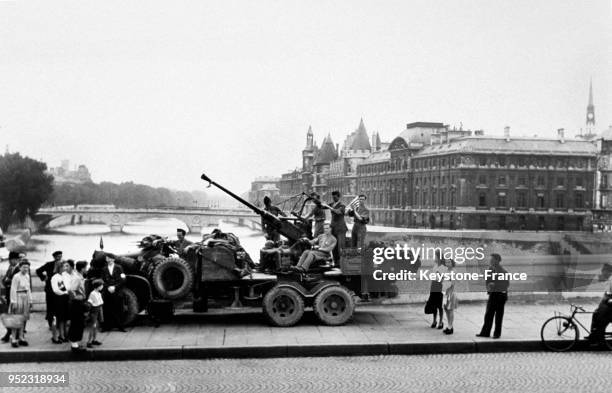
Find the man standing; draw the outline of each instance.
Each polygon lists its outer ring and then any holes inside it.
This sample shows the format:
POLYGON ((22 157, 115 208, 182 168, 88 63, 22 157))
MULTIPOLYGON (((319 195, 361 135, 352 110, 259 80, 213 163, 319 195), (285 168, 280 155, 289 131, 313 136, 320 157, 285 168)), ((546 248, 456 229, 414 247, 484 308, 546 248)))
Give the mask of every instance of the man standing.
POLYGON ((355 247, 363 248, 365 244, 365 240, 367 231, 367 225, 369 222, 369 211, 365 205, 366 196, 362 193, 358 198, 358 204, 356 208, 352 210, 349 215, 353 216, 353 225, 351 235, 352 246, 355 247))
MULTIPOLYGON (((5 294, 6 304, 9 305, 11 304, 11 297, 10 295, 13 276, 19 272, 20 253, 14 251, 10 251, 8 257, 9 261, 9 265, 5 274, 2 279, 2 283, 5 289, 5 294)), ((6 334, 2 337, 1 341, 5 343, 9 342, 10 338, 10 329, 6 329, 6 334)))
MULTIPOLYGON (((267 196, 264 196, 263 200, 264 206, 264 211, 269 213, 276 217, 281 216, 285 217, 286 215, 281 209, 276 206, 272 205, 271 199, 267 196)), ((277 230, 268 224, 264 221, 262 221, 262 227, 263 227, 268 239, 277 243, 280 239, 280 235, 277 230)))
POLYGON ((63 251, 56 251, 52 253, 53 260, 45 263, 35 271, 41 281, 45 282, 45 288, 44 286, 46 305, 46 319, 50 328, 53 326, 53 319, 54 293, 51 286, 51 279, 54 274, 60 270, 63 255, 63 251))
POLYGON ((292 270, 303 272, 307 272, 312 263, 314 262, 328 259, 336 245, 336 239, 331 233, 331 229, 330 224, 324 224, 324 233, 314 239, 309 241, 313 246, 313 248, 309 250, 305 250, 300 257, 300 259, 296 266, 292 267, 292 270))
POLYGON ((302 219, 307 220, 311 217, 313 217, 315 222, 314 225, 314 230, 313 239, 324 233, 325 212, 321 202, 320 197, 321 196, 314 192, 312 192, 310 198, 314 204, 313 209, 302 219))
POLYGON ((105 284, 105 288, 103 293, 105 324, 104 331, 108 331, 114 328, 118 328, 118 331, 125 332, 125 330, 121 323, 121 300, 119 296, 120 291, 125 282, 126 278, 121 266, 115 264, 115 255, 107 252, 106 257, 107 265, 103 270, 102 278, 105 284))
POLYGON ((336 238, 337 242, 336 246, 332 252, 335 265, 339 265, 341 250, 344 248, 345 244, 346 233, 348 229, 344 217, 345 211, 345 207, 340 200, 340 191, 333 191, 332 194, 333 202, 328 205, 324 205, 324 207, 329 209, 331 213, 331 234, 336 238))
MULTIPOLYGON (((489 297, 487 303, 483 326, 480 333, 475 336, 480 337, 489 337, 494 318, 495 320, 495 328, 493 338, 497 339, 501 337, 503 319, 505 304, 507 300, 507 293, 509 285, 509 280, 505 279, 498 279, 496 274, 490 274, 496 278, 488 278, 486 282, 487 290, 489 297)), ((503 273, 504 275, 508 272, 500 265, 501 261, 501 256, 494 252, 491 256, 489 270, 493 273, 503 273)))
POLYGON ((186 234, 185 230, 181 228, 177 228, 177 240, 172 243, 172 244, 176 249, 179 255, 182 256, 185 254, 185 250, 188 246, 192 244, 193 243, 185 238, 186 234))

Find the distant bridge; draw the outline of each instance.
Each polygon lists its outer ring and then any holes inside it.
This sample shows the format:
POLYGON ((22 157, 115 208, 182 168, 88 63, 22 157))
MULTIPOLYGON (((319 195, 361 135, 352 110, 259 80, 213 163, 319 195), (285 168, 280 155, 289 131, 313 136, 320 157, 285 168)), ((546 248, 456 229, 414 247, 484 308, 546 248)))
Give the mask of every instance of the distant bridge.
POLYGON ((249 227, 256 230, 261 230, 261 220, 260 216, 247 209, 237 209, 214 208, 204 209, 160 208, 134 209, 109 207, 71 207, 61 206, 63 207, 46 208, 40 209, 33 219, 36 231, 48 227, 52 221, 61 217, 71 217, 70 222, 74 224, 93 222, 107 224, 113 232, 121 232, 127 223, 153 218, 172 218, 182 221, 192 233, 200 233, 203 227, 216 226, 222 221, 249 227))

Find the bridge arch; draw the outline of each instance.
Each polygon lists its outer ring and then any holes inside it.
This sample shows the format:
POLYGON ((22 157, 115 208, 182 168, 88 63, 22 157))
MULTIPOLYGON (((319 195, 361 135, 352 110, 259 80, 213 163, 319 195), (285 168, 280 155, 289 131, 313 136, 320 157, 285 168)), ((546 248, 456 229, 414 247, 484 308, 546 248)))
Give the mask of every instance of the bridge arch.
POLYGON ((190 233, 201 233, 202 229, 209 226, 216 226, 221 221, 235 222, 240 225, 248 226, 254 229, 260 229, 260 217, 248 210, 236 209, 209 209, 203 210, 169 209, 82 209, 76 208, 55 208, 41 209, 33 219, 35 226, 34 230, 40 230, 45 228, 54 220, 64 216, 79 217, 71 221, 86 222, 98 222, 109 226, 112 232, 121 232, 128 223, 151 218, 174 218, 184 223, 190 233))

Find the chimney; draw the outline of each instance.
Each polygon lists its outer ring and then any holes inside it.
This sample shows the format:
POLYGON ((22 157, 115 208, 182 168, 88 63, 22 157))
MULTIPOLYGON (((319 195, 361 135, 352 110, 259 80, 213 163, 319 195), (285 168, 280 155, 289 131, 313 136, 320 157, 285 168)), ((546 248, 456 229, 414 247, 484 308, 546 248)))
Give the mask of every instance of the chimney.
POLYGON ((559 139, 561 143, 564 143, 565 141, 564 132, 564 128, 560 128, 557 130, 557 134, 559 139))
POLYGON ((505 127, 504 128, 504 139, 505 137, 506 141, 509 141, 510 139, 510 127, 508 126, 505 127))

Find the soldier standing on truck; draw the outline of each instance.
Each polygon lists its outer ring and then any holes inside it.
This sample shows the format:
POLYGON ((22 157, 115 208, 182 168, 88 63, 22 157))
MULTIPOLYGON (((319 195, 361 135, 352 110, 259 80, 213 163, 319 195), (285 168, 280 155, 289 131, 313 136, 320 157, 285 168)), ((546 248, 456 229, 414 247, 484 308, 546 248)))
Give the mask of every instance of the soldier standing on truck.
POLYGON ((348 229, 344 218, 345 210, 345 206, 340 199, 341 196, 339 191, 333 191, 332 194, 333 202, 330 204, 323 204, 324 207, 330 210, 331 214, 331 234, 336 238, 337 242, 336 246, 333 251, 333 256, 334 262, 337 266, 339 264, 341 251, 345 244, 346 233, 348 229))
MULTIPOLYGON (((264 206, 264 211, 265 211, 277 217, 280 215, 281 216, 285 217, 286 215, 281 209, 276 206, 272 205, 271 200, 268 196, 264 196, 263 200, 264 206)), ((263 220, 262 225, 267 236, 268 240, 271 240, 277 243, 280 239, 280 235, 276 229, 268 224, 263 220)))
POLYGON ((348 215, 353 217, 353 226, 351 235, 352 247, 358 247, 362 248, 364 247, 367 230, 367 226, 366 226, 369 222, 369 211, 365 205, 366 196, 364 194, 360 194, 357 201, 356 206, 352 207, 348 215))
POLYGON ((320 235, 324 233, 325 212, 320 199, 320 195, 314 192, 313 191, 309 199, 313 201, 314 205, 312 209, 307 215, 302 218, 307 221, 311 217, 313 217, 315 222, 314 229, 313 238, 316 238, 320 235))

